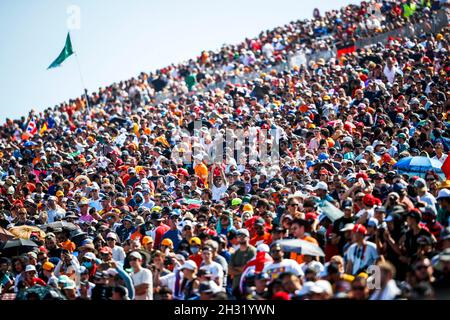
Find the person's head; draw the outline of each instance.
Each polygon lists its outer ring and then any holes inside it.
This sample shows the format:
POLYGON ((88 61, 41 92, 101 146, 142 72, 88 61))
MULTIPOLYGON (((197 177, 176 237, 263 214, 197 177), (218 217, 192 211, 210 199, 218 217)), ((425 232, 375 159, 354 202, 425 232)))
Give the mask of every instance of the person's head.
POLYGON ((150 236, 144 236, 142 239, 142 245, 144 249, 148 252, 152 252, 154 244, 154 241, 152 237, 150 236))
POLYGON ((99 250, 101 259, 104 262, 108 262, 112 261, 112 251, 111 247, 107 246, 103 247, 99 250))
POLYGON ((255 276, 255 288, 256 292, 263 292, 267 287, 268 282, 269 284, 270 279, 269 275, 263 271, 255 276))
POLYGON ((75 300, 77 297, 77 287, 75 281, 68 279, 67 282, 64 283, 63 288, 63 293, 67 298, 69 300, 75 300))
POLYGON ((33 265, 30 264, 25 267, 25 276, 27 280, 30 280, 36 277, 37 273, 36 267, 33 265))
POLYGON ((138 270, 141 268, 143 260, 143 258, 141 254, 138 252, 134 251, 129 254, 129 259, 130 265, 134 270, 138 270))
POLYGON ((274 261, 275 262, 279 262, 283 260, 283 257, 284 253, 280 244, 276 243, 274 243, 270 248, 270 254, 274 261))
POLYGON ((254 225, 254 229, 257 235, 259 236, 263 236, 265 233, 265 229, 264 220, 260 219, 257 219, 254 225))
POLYGON ((202 250, 202 253, 203 261, 208 264, 212 262, 213 256, 213 249, 209 246, 204 246, 202 250))
POLYGON ((47 250, 51 250, 56 248, 57 246, 57 242, 55 234, 51 233, 48 233, 45 238, 45 246, 47 250))
POLYGON ((411 209, 407 214, 406 222, 408 227, 414 229, 412 228, 417 228, 422 218, 421 212, 417 209, 411 209))
POLYGON ((380 281, 381 286, 383 287, 391 280, 395 278, 396 270, 395 266, 391 263, 387 261, 382 261, 377 264, 381 272, 380 281))
POLYGON ((171 290, 166 286, 162 286, 159 291, 159 295, 161 300, 173 300, 173 295, 172 290, 171 290))
POLYGON ((116 233, 111 232, 106 235, 106 243, 110 248, 114 248, 116 244, 118 241, 118 237, 116 233))
POLYGON ((442 210, 449 212, 450 210, 450 190, 445 188, 444 188, 440 190, 436 199, 437 199, 438 203, 442 210))
POLYGON ((129 300, 128 295, 128 290, 126 287, 119 285, 112 288, 112 295, 111 300, 121 301, 128 300, 129 300))
POLYGON ((294 237, 298 239, 300 239, 304 237, 305 233, 305 229, 307 225, 307 221, 303 219, 294 219, 292 222, 291 228, 291 232, 294 237))
POLYGON ((239 245, 243 246, 247 246, 249 241, 249 236, 250 238, 249 232, 247 229, 241 228, 243 229, 239 229, 236 234, 238 241, 239 245))
POLYGON ((418 282, 425 281, 430 281, 433 275, 433 267, 430 260, 427 258, 420 258, 420 259, 416 261, 413 265, 414 275, 418 282))
POLYGON ((367 279, 361 276, 357 276, 352 282, 351 285, 350 298, 356 300, 367 300, 369 296, 369 289, 367 285, 367 279))
POLYGON ((288 210, 291 214, 293 214, 298 211, 300 204, 295 198, 290 198, 292 199, 289 199, 286 206, 288 210))
POLYGON ((352 237, 354 242, 358 243, 362 243, 367 233, 367 229, 361 224, 356 224, 353 229, 352 232, 352 237))
POLYGON ((193 237, 189 240, 190 250, 193 254, 197 254, 200 250, 201 244, 201 242, 200 238, 197 237, 193 237))
POLYGON ((161 251, 166 252, 164 251, 168 251, 166 250, 172 251, 174 247, 172 239, 166 238, 162 240, 161 245, 161 251))
POLYGON ((5 257, 1 257, 3 258, 0 258, 0 272, 5 273, 9 270, 11 263, 10 259, 5 257))
POLYGON ((177 214, 172 214, 170 217, 169 221, 169 225, 171 229, 172 230, 176 230, 178 225, 179 219, 180 221, 180 216, 177 214))
POLYGON ((196 277, 197 269, 197 265, 194 261, 190 260, 187 260, 181 267, 182 273, 183 271, 184 278, 191 280, 195 278, 196 277))
POLYGON ((213 296, 214 292, 211 281, 203 281, 200 283, 199 290, 200 296, 200 300, 211 300, 213 296))
POLYGON ((285 291, 293 295, 296 291, 301 289, 301 280, 296 275, 286 272, 288 273, 282 274, 279 276, 282 281, 282 284, 285 291))

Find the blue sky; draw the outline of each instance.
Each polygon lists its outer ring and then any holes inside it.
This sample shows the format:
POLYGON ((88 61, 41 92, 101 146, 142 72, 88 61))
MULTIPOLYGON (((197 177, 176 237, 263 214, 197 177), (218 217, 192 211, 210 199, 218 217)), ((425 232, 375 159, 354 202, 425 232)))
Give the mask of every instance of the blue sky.
POLYGON ((323 0, 319 1, 289 0, 229 0, 225 1, 197 0, 188 1, 178 0, 57 0, 1 0, 0 5, 0 124, 7 118, 19 118, 33 108, 39 111, 80 95, 83 91, 75 55, 71 57, 58 69, 45 70, 63 48, 67 32, 68 7, 75 5, 80 9, 80 28, 71 31, 73 46, 77 53, 86 87, 91 91, 118 81, 129 79, 143 71, 147 72, 197 56, 204 49, 216 49, 225 43, 237 43, 248 37, 254 37, 261 31, 275 27, 300 18, 311 18, 314 7, 318 7, 322 11, 337 8, 349 3, 358 3, 358 0, 323 0))

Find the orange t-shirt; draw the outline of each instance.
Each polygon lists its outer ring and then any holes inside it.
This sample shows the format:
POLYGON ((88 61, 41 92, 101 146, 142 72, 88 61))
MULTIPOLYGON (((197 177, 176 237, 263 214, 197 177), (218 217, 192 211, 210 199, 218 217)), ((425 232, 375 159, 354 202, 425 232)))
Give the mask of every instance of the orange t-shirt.
POLYGON ((205 164, 201 163, 201 164, 196 165, 194 169, 195 173, 204 183, 207 188, 208 175, 208 169, 205 164))
MULTIPOLYGON (((298 261, 296 262, 300 264, 304 262, 304 255, 299 254, 294 252, 292 252, 290 256, 290 260, 291 259, 298 261)), ((307 241, 316 245, 319 245, 316 239, 310 236, 306 236, 301 239, 302 240, 307 241)))
POLYGON ((257 246, 257 242, 262 241, 263 241, 264 244, 270 245, 272 241, 272 235, 269 233, 265 232, 264 235, 260 236, 255 236, 248 242, 253 246, 257 246))

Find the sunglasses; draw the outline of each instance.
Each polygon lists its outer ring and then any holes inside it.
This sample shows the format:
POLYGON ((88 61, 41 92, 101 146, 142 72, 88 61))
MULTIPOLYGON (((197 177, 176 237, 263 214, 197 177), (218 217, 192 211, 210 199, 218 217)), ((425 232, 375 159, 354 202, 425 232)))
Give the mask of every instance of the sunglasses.
POLYGON ((296 207, 300 206, 299 205, 299 204, 294 203, 296 204, 289 204, 289 206, 296 207))
POLYGON ((425 265, 418 265, 420 266, 416 266, 416 270, 421 270, 426 269, 429 267, 425 265))
POLYGON ((113 238, 107 238, 106 241, 115 241, 115 239, 113 238))

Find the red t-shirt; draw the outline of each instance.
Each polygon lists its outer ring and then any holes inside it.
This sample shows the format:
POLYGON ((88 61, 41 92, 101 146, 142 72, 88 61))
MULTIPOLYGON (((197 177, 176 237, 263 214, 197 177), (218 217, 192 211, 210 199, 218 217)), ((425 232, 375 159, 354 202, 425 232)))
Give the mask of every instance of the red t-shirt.
POLYGON ((202 258, 202 254, 200 253, 196 253, 198 254, 193 254, 189 256, 189 260, 190 260, 194 261, 197 265, 198 268, 200 268, 200 266, 203 260, 202 258))
POLYGON ((155 247, 159 247, 163 239, 162 240, 163 235, 171 228, 169 226, 162 223, 161 225, 156 228, 155 235, 154 243, 155 247))

